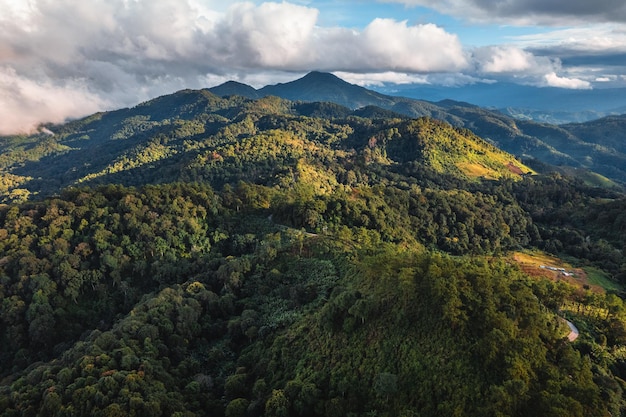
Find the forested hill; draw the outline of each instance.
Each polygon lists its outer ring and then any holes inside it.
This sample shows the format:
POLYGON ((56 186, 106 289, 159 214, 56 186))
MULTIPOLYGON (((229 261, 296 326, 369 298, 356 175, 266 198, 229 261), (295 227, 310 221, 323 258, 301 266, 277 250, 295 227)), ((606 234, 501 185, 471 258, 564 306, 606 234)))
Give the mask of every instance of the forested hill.
POLYGON ((0 416, 448 416, 614 416, 626 414, 626 306, 623 300, 626 277, 626 198, 619 188, 597 187, 560 173, 539 174, 470 131, 429 118, 410 119, 373 106, 355 110, 332 103, 295 102, 273 97, 252 100, 239 96, 221 98, 209 92, 186 90, 127 109, 99 114, 60 126, 49 126, 38 135, 4 138, 1 162, 4 205, 0 206, 0 416), (570 343, 567 319, 579 328, 580 338, 570 343))
MULTIPOLYGON (((354 109, 369 105, 378 107, 411 117, 431 117, 448 122, 455 126, 466 128, 504 150, 520 157, 532 158, 544 163, 594 171, 614 181, 626 183, 626 155, 623 148, 623 140, 615 146, 615 142, 606 137, 605 129, 597 128, 597 123, 592 122, 580 124, 582 129, 570 129, 569 127, 531 121, 526 118, 519 120, 499 112, 463 102, 448 100, 436 102, 386 95, 349 83, 331 74, 319 72, 312 72, 299 79, 286 83, 266 86, 258 90, 242 84, 230 82, 208 89, 218 95, 239 95, 251 98, 256 98, 271 95, 293 100, 332 102, 354 109)), ((626 134, 624 126, 614 123, 612 135, 623 138, 626 134)))
POLYGON ((206 91, 187 90, 147 102, 134 108, 99 114, 60 126, 52 126, 44 133, 34 136, 5 138, 0 164, 0 191, 6 201, 53 194, 68 186, 114 183, 133 185, 179 181, 207 181, 218 187, 244 179, 271 186, 287 180, 299 169, 315 172, 317 187, 327 188, 335 184, 338 176, 352 183, 358 167, 376 161, 396 168, 411 161, 432 167, 438 172, 485 178, 516 177, 531 170, 512 157, 467 131, 430 119, 410 120, 381 109, 368 107, 354 111, 336 104, 293 102, 273 97, 255 100, 238 97, 220 98, 206 91))

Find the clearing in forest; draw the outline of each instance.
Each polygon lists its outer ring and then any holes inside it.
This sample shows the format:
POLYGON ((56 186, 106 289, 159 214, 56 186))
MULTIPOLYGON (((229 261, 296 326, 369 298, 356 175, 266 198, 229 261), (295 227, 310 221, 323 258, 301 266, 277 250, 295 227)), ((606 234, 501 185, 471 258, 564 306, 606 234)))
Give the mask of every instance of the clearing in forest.
POLYGON ((605 293, 605 288, 597 283, 590 281, 587 273, 584 269, 572 267, 570 264, 557 257, 538 251, 530 252, 514 252, 511 259, 516 262, 524 272, 530 276, 537 277, 544 277, 556 281, 564 281, 574 286, 587 288, 594 292, 601 293, 605 293))

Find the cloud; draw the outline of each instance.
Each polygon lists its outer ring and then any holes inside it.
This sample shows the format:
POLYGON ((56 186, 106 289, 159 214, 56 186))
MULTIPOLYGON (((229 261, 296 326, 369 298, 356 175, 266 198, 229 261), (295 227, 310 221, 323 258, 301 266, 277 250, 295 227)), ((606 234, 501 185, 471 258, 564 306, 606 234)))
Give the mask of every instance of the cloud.
POLYGON ((0 115, 0 134, 9 134, 21 131, 28 131, 32 129, 43 121, 57 123, 63 122, 69 114, 84 114, 93 113, 109 105, 104 100, 88 91, 83 81, 79 80, 68 81, 65 86, 59 86, 47 81, 41 81, 37 82, 20 76, 13 69, 5 67, 0 67, 0 115))
POLYGON ((339 27, 319 27, 317 9, 298 4, 264 2, 257 5, 249 2, 193 0, 93 0, 86 2, 71 0, 33 0, 26 2, 0 0, 0 65, 2 72, 0 121, 11 128, 29 129, 38 122, 61 121, 65 117, 80 117, 96 109, 100 110, 133 105, 149 98, 181 89, 205 87, 208 81, 231 79, 261 81, 261 73, 272 74, 274 80, 314 70, 341 71, 357 73, 396 72, 417 73, 462 71, 470 62, 457 36, 433 24, 415 25, 389 19, 376 19, 360 31, 339 27), (60 99, 64 92, 78 104, 74 107, 68 103, 54 109, 48 104, 60 99), (28 116, 21 115, 25 107, 31 110, 28 116))
POLYGON ((507 46, 494 46, 478 48, 473 51, 473 59, 475 63, 477 73, 490 78, 498 78, 509 81, 514 81, 524 84, 539 86, 547 86, 572 89, 588 89, 592 87, 590 82, 579 78, 562 75, 556 73, 567 73, 563 70, 560 60, 543 56, 539 56, 511 45, 507 46))
POLYGON ((621 0, 600 0, 592 2, 585 0, 527 0, 505 1, 481 0, 379 0, 383 2, 404 4, 408 6, 424 6, 448 15, 453 15, 465 20, 523 25, 557 25, 570 26, 575 23, 606 22, 626 22, 626 4, 621 0))
POLYGON ((229 9, 224 18, 217 23, 214 30, 206 35, 204 51, 208 56, 230 67, 252 68, 256 67, 293 69, 308 65, 312 59, 311 51, 318 12, 318 10, 288 3, 264 3, 256 7, 251 3, 240 3, 234 5, 229 9))
MULTIPOLYGON (((544 31, 540 33, 517 36, 510 39, 514 45, 537 57, 549 57, 552 62, 559 63, 553 69, 557 73, 568 78, 583 80, 587 82, 602 83, 606 86, 624 87, 619 76, 626 73, 626 29, 622 26, 614 24, 594 24, 563 29, 544 31)), ((563 88, 577 84, 561 83, 563 88)), ((551 74, 548 70, 545 74, 551 74)))
POLYGON ((338 77, 350 83, 362 86, 382 86, 388 83, 397 85, 416 84, 429 84, 428 75, 422 74, 413 74, 389 71, 376 73, 354 73, 338 71, 333 73, 338 77))
POLYGON ((362 49, 368 52, 371 57, 375 59, 375 67, 403 71, 421 72, 448 71, 452 72, 467 67, 467 60, 461 44, 456 35, 450 34, 438 26, 431 24, 408 26, 406 21, 400 23, 390 19, 376 19, 363 30, 361 42, 362 49))
POLYGON ((552 72, 544 76, 546 82, 546 86, 563 88, 574 89, 591 89, 591 84, 587 81, 582 80, 575 78, 560 77, 556 75, 556 73, 552 72))
POLYGON ((455 72, 420 74, 396 72, 391 71, 374 73, 355 73, 336 71, 335 75, 351 83, 362 86, 369 87, 380 87, 391 84, 398 85, 413 85, 417 84, 424 85, 437 85, 449 87, 455 87, 479 83, 490 84, 496 82, 489 79, 476 77, 471 75, 455 72))
POLYGON ((571 54, 577 54, 581 52, 589 54, 597 53, 602 54, 609 54, 622 53, 626 52, 626 29, 623 25, 609 24, 587 24, 582 26, 553 30, 543 30, 539 33, 528 34, 512 37, 511 42, 520 47, 537 51, 545 51, 548 53, 556 53, 560 55, 571 54))
MULTIPOLYGON (((556 85, 565 88, 587 88, 589 81, 624 73, 596 70, 590 79, 562 66, 562 60, 546 57, 557 50, 577 57, 583 49, 601 43, 604 49, 612 45, 618 57, 625 48, 626 34, 621 27, 606 25, 593 38, 582 32, 552 31, 550 41, 541 42, 540 36, 512 39, 513 45, 465 49, 457 36, 434 24, 411 24, 393 19, 377 18, 360 30, 337 26, 319 26, 320 11, 310 6, 313 2, 302 0, 291 2, 248 2, 211 0, 91 0, 87 2, 74 0, 0 0, 0 129, 2 133, 29 129, 41 122, 59 122, 98 111, 130 106, 153 97, 185 88, 202 88, 232 79, 258 86, 291 80, 311 70, 341 72, 343 78, 362 85, 389 83, 425 82, 449 85, 500 80, 513 80, 534 85, 556 85)), ((485 7, 486 1, 444 0, 441 4, 459 7, 451 10, 476 18, 485 7)), ((502 2, 494 13, 504 19, 514 2, 502 2)), ((438 8, 439 3, 417 0, 404 2, 438 8)), ((533 2, 525 1, 520 6, 530 10, 533 2)))
POLYGON ((476 59, 480 72, 493 74, 506 73, 535 71, 544 66, 551 66, 549 61, 543 59, 539 59, 531 53, 515 47, 509 46, 493 46, 476 49, 474 52, 474 58, 476 59))

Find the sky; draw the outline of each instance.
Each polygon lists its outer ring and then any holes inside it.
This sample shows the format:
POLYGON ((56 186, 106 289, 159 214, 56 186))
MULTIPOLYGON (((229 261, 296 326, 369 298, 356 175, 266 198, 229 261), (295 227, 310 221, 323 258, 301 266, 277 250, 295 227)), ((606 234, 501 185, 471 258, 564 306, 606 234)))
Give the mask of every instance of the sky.
POLYGON ((146 100, 186 88, 206 88, 232 79, 256 87, 294 80, 313 70, 331 72, 354 84, 373 86, 414 83, 453 86, 469 84, 513 82, 526 85, 572 89, 626 87, 626 3, 622 0, 340 0, 293 0, 280 2, 212 0, 0 0, 0 135, 34 131, 40 123, 58 123, 97 112, 132 106, 146 100))

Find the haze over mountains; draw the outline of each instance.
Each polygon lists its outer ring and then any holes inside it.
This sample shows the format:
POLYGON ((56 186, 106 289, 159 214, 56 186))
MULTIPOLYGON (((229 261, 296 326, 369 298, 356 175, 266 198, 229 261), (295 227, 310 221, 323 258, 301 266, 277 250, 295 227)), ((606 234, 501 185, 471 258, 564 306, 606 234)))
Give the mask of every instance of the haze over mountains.
POLYGON ((583 122, 611 115, 617 115, 626 113, 626 89, 620 88, 567 89, 552 87, 540 87, 501 82, 492 84, 482 83, 448 87, 439 85, 384 85, 371 87, 376 91, 386 94, 397 96, 402 96, 431 101, 438 101, 446 99, 469 102, 484 107, 498 110, 512 117, 556 124, 575 122, 583 122))
POLYGON ((425 84, 385 84, 372 87, 368 89, 352 84, 334 85, 338 77, 328 73, 312 72, 296 83, 292 82, 266 86, 257 90, 247 85, 232 81, 209 89, 219 95, 225 95, 230 91, 251 98, 257 98, 266 95, 275 95, 293 100, 322 101, 331 101, 350 107, 358 104, 357 95, 369 96, 368 105, 376 102, 375 95, 383 103, 388 102, 388 95, 398 99, 402 97, 425 101, 436 102, 450 100, 470 103, 482 107, 502 112, 512 117, 554 124, 588 121, 610 115, 626 114, 626 88, 569 89, 529 86, 511 83, 478 83, 455 87, 425 84), (352 101, 346 98, 342 90, 353 97, 352 101))
MULTIPOLYGON (((486 83, 478 83, 459 86, 448 86, 429 84, 391 84, 373 85, 368 91, 369 95, 375 92, 386 96, 403 97, 434 102, 445 100, 466 102, 485 108, 498 110, 513 117, 555 124, 588 121, 610 115, 626 114, 626 88, 565 89, 553 87, 540 87, 501 82, 492 84, 486 83)), ((270 94, 292 99, 319 101, 333 101, 349 107, 357 103, 346 100, 342 103, 338 92, 330 88, 323 91, 314 91, 306 83, 269 85, 257 90, 244 84, 231 81, 210 89, 220 95, 227 94, 229 90, 251 98, 259 97, 270 94), (305 92, 302 88, 310 90, 305 92)), ((314 72, 302 78, 311 84, 327 81, 332 86, 334 75, 318 73, 318 79, 310 79, 314 72)), ((342 85, 342 89, 350 89, 356 96, 359 86, 352 85, 342 85)))

